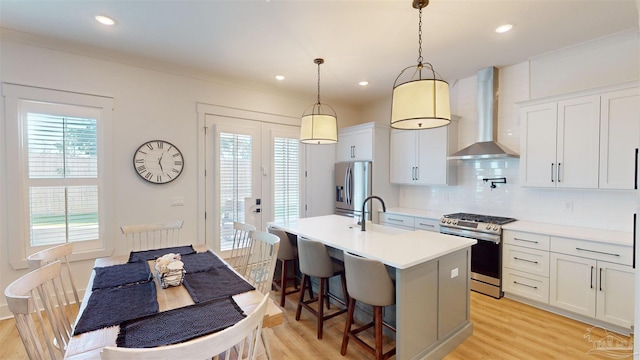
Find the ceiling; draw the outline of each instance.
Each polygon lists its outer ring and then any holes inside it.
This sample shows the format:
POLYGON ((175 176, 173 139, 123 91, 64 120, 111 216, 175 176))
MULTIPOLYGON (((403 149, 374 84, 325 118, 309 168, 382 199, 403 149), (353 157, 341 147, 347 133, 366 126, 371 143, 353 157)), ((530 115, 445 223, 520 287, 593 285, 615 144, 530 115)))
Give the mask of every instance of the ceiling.
MULTIPOLYGON (((239 83, 255 83, 310 97, 310 103, 315 100, 317 89, 317 67, 312 60, 322 56, 326 62, 321 67, 321 93, 323 102, 332 99, 347 104, 359 105, 390 96, 394 81, 402 69, 418 62, 418 11, 411 6, 411 0, 378 0, 250 1, 243 0, 156 1, 0 0, 0 24, 2 28, 46 37, 58 42, 97 51, 103 56, 130 55, 127 59, 146 62, 160 69, 189 72, 239 83), (116 26, 106 27, 92 19, 100 13, 116 19, 116 26), (275 80, 274 75, 283 75, 287 78, 280 82, 275 80), (370 82, 365 88, 357 84, 362 79, 370 82)), ((479 69, 489 66, 501 67, 518 63, 547 52, 638 27, 638 11, 635 0, 433 0, 423 11, 423 57, 449 83, 474 75, 479 69), (510 32, 498 34, 493 30, 504 22, 515 25, 510 32)))

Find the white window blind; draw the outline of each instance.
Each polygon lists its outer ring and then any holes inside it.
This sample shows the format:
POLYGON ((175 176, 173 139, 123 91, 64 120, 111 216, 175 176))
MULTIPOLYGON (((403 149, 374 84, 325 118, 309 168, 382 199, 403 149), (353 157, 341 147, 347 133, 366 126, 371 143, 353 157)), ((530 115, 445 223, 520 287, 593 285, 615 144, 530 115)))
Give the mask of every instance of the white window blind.
MULTIPOLYGON (((26 167, 27 171, 30 246, 39 246, 70 242, 97 240, 99 236, 99 213, 98 144, 97 119, 93 117, 79 117, 59 115, 67 112, 71 114, 80 112, 91 113, 98 110, 69 105, 57 105, 51 104, 52 113, 26 112, 25 130, 27 147, 26 167)), ((46 105, 38 104, 38 108, 46 108, 46 105)))
POLYGON ((294 220, 300 218, 300 146, 297 138, 285 138, 275 137, 273 141, 274 147, 273 151, 274 157, 273 161, 274 167, 273 171, 274 203, 274 220, 279 221, 294 220))
POLYGON ((220 133, 219 170, 220 187, 219 192, 220 196, 219 201, 221 221, 220 220, 221 250, 227 250, 231 248, 233 236, 233 221, 245 223, 245 217, 244 198, 252 196, 252 139, 250 135, 227 133, 220 133))

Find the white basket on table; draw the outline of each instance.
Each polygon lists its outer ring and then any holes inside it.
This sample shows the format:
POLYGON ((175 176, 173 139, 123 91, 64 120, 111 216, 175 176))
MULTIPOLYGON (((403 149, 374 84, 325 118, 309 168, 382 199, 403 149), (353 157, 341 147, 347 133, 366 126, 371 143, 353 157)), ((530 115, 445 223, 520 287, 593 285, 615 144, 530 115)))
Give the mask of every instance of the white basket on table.
POLYGON ((178 286, 182 284, 186 272, 184 269, 184 264, 181 260, 180 254, 169 253, 164 255, 156 260, 155 263, 156 276, 157 276, 163 289, 172 286, 178 286))

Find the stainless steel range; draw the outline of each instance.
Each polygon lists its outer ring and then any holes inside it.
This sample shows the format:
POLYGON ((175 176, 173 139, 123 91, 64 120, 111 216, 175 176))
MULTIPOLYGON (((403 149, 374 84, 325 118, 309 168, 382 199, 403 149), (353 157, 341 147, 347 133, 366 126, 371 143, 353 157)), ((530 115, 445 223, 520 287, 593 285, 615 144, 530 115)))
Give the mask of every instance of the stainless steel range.
POLYGON ((477 244, 472 246, 471 265, 471 290, 479 292, 497 298, 502 297, 501 284, 502 238, 502 225, 517 220, 512 218, 501 217, 464 213, 456 213, 443 216, 440 221, 440 233, 465 237, 478 240, 477 244))

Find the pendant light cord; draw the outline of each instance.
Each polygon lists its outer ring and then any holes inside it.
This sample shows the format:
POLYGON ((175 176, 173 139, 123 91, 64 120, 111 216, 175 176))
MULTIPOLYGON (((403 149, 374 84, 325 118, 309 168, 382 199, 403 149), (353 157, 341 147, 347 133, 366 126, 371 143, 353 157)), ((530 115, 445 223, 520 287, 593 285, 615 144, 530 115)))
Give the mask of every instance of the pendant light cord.
POLYGON ((419 52, 418 50, 419 55, 417 60, 420 67, 421 67, 423 59, 422 54, 422 8, 420 8, 419 11, 419 29, 418 33, 419 39, 419 52))
POLYGON ((322 63, 318 62, 318 71, 317 69, 318 77, 317 84, 318 92, 317 99, 317 103, 318 105, 322 104, 320 102, 320 64, 322 63))

